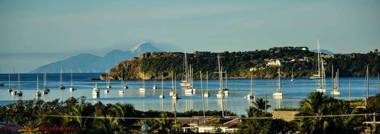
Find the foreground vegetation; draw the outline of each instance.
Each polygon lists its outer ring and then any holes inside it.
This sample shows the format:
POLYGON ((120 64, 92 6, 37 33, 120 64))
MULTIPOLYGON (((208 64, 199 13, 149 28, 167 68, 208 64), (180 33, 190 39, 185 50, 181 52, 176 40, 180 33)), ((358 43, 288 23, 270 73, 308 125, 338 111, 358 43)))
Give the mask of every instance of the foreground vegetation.
MULTIPOLYGON (((148 133, 178 133, 183 124, 176 122, 170 117, 174 117, 173 112, 164 112, 150 111, 144 112, 135 110, 133 106, 129 104, 106 104, 99 103, 93 104, 81 102, 73 97, 64 102, 60 102, 56 100, 49 102, 39 101, 17 101, 16 103, 0 107, 0 121, 9 124, 16 124, 24 128, 30 128, 24 131, 31 131, 36 132, 37 128, 58 126, 62 127, 73 128, 73 132, 82 133, 141 133, 142 126, 149 126, 148 133), (126 117, 124 118, 113 118, 115 117, 126 117)), ((348 101, 341 100, 326 96, 321 93, 311 93, 307 98, 300 102, 300 106, 298 116, 295 120, 289 122, 279 119, 272 119, 272 114, 266 111, 270 106, 266 100, 259 98, 252 102, 253 105, 247 109, 247 113, 248 117, 243 116, 237 133, 244 133, 248 134, 255 133, 289 133, 297 132, 313 134, 338 133, 356 133, 363 132, 367 126, 362 124, 365 121, 373 121, 373 116, 358 115, 365 113, 380 113, 380 94, 370 98, 367 108, 360 108, 352 107, 348 101)), ((176 113, 177 117, 203 116, 203 112, 190 111, 183 113, 176 113)), ((220 118, 221 112, 215 111, 207 111, 206 116, 214 116, 216 119, 220 118)), ((226 112, 226 115, 235 116, 233 113, 226 112)), ((217 121, 210 125, 218 127, 217 121)), ((378 115, 376 120, 380 120, 378 115)))

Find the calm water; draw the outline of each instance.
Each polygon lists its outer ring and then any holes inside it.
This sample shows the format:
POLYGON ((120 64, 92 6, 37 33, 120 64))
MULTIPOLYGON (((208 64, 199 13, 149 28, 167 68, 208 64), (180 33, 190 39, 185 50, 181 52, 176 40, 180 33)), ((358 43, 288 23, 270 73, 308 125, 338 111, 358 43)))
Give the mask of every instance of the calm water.
MULTIPOLYGON (((98 78, 99 74, 73 74, 73 78, 74 86, 79 89, 71 93, 68 89, 70 82, 70 74, 64 74, 64 83, 67 89, 63 90, 58 89, 59 81, 59 74, 48 74, 48 86, 52 91, 41 98, 47 101, 57 99, 65 100, 72 96, 78 98, 82 96, 87 96, 87 102, 95 102, 100 101, 103 103, 126 103, 133 104, 137 110, 156 110, 173 111, 172 100, 169 96, 171 81, 164 81, 164 89, 165 99, 161 99, 157 96, 160 95, 161 81, 145 81, 146 90, 145 94, 139 93, 138 88, 142 86, 142 81, 126 81, 129 88, 124 96, 120 96, 117 91, 120 87, 120 81, 112 81, 112 90, 108 95, 104 94, 105 85, 104 81, 98 81, 98 86, 101 90, 99 99, 94 100, 91 96, 91 92, 95 82, 91 78, 98 78), (155 90, 151 89, 155 84, 159 89, 155 90)), ((257 97, 263 97, 267 96, 272 106, 277 108, 282 107, 291 108, 298 107, 299 101, 303 99, 311 92, 315 91, 316 84, 316 80, 302 79, 296 79, 292 82, 288 79, 282 79, 281 83, 283 94, 283 100, 272 100, 272 94, 277 85, 277 79, 255 79, 253 83, 253 87, 257 97)), ((225 109, 240 114, 246 114, 245 110, 252 104, 243 97, 250 92, 250 80, 228 80, 227 85, 230 90, 229 95, 224 101, 225 109)), ((32 100, 36 87, 36 74, 21 74, 21 79, 20 86, 24 94, 23 97, 14 97, 9 95, 8 90, 8 74, 0 74, 0 81, 4 83, 5 87, 0 87, 0 104, 3 105, 11 103, 18 99, 27 100, 32 100)), ((179 86, 179 81, 177 81, 177 91, 182 99, 177 100, 177 111, 202 110, 202 98, 200 94, 201 81, 194 81, 194 86, 197 90, 195 95, 191 96, 185 96, 183 91, 179 86)), ((358 99, 366 97, 366 81, 362 78, 340 78, 341 96, 338 98, 345 99, 349 99, 349 80, 351 80, 351 99, 358 99)), ((221 110, 222 103, 220 99, 217 99, 215 95, 219 84, 217 80, 210 80, 208 87, 210 97, 205 99, 206 110, 221 110)), ((370 95, 374 95, 380 91, 377 78, 370 78, 370 95)), ((17 75, 12 75, 11 80, 11 86, 17 89, 17 75)), ((327 93, 330 94, 331 88, 331 79, 327 79, 327 93)), ((43 86, 43 75, 38 73, 39 77, 41 90, 43 86)), ((206 82, 203 80, 203 87, 206 88, 206 82)))

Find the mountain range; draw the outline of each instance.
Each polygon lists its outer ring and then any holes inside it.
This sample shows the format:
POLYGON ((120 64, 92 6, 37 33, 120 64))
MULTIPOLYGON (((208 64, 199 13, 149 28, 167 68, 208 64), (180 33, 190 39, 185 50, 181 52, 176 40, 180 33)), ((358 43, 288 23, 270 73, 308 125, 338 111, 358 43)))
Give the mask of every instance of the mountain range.
POLYGON ((146 52, 158 52, 163 51, 155 47, 154 43, 150 42, 142 42, 132 49, 130 50, 124 51, 116 49, 111 51, 107 53, 102 57, 87 53, 83 53, 58 61, 45 65, 39 67, 30 72, 33 73, 59 73, 62 67, 63 73, 68 73, 72 71, 74 73, 86 73, 105 72, 115 65, 123 61, 137 56, 146 52))

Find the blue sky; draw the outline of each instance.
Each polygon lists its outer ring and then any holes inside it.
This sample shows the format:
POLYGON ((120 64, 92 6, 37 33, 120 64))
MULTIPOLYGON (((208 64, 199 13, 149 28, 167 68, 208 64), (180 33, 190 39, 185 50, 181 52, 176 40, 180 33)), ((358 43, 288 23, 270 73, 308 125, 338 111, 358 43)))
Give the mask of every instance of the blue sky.
POLYGON ((185 1, 179 0, 170 0, 164 1, 154 0, 150 1, 142 0, 135 1, 73 0, 0 0, 0 59, 2 63, 7 60, 10 64, 6 66, 0 66, 0 71, 9 70, 10 66, 19 66, 27 63, 27 67, 15 70, 26 71, 40 65, 64 58, 71 55, 83 52, 91 52, 96 54, 101 51, 115 49, 129 49, 139 42, 147 40, 167 44, 182 50, 191 51, 199 50, 216 51, 244 51, 258 49, 264 49, 276 46, 307 46, 315 49, 315 43, 318 38, 322 48, 341 53, 358 52, 366 52, 380 47, 380 1, 372 0, 324 0, 318 1, 290 0, 285 2, 248 0, 242 1, 236 0, 230 1, 216 0, 212 1, 198 0, 185 1), (24 55, 35 60, 24 61, 28 58, 19 58, 24 55))

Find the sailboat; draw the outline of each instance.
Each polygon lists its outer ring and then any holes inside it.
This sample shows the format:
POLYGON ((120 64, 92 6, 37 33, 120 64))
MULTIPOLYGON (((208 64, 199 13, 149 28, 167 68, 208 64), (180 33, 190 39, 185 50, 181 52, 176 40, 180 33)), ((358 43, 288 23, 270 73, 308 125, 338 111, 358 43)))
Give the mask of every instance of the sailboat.
POLYGON ((276 90, 273 94, 273 98, 276 99, 282 99, 283 95, 281 89, 281 71, 279 67, 278 70, 278 86, 276 90))
POLYGON ((35 99, 36 98, 40 98, 41 96, 42 95, 40 90, 39 89, 39 78, 37 74, 36 83, 36 92, 34 94, 35 99))
POLYGON ((109 77, 108 72, 106 75, 106 88, 104 89, 104 93, 107 94, 109 93, 111 88, 112 88, 109 77))
POLYGON ((172 70, 171 74, 172 76, 171 80, 172 78, 172 85, 171 89, 169 93, 169 96, 173 96, 175 91, 173 90, 175 90, 174 87, 174 74, 172 70))
POLYGON ((126 91, 128 88, 128 86, 126 85, 124 85, 124 81, 122 80, 120 80, 120 87, 119 92, 118 90, 119 95, 124 95, 126 91))
POLYGON ((142 81, 142 87, 139 88, 139 92, 141 93, 145 93, 145 75, 143 71, 143 75, 142 73, 143 76, 142 81))
POLYGON ((11 83, 11 74, 9 72, 8 77, 8 92, 11 93, 13 91, 11 83))
POLYGON ((325 81, 325 74, 324 63, 322 59, 321 64, 321 78, 319 80, 318 87, 317 85, 316 91, 319 92, 324 93, 326 92, 325 81))
POLYGON ((322 77, 321 71, 321 67, 322 65, 323 67, 323 63, 321 66, 321 57, 320 49, 319 40, 317 40, 317 63, 318 69, 317 74, 312 74, 314 75, 310 76, 310 79, 321 79, 322 77))
POLYGON ((245 99, 246 98, 248 100, 255 100, 255 95, 253 91, 253 78, 251 74, 250 85, 250 93, 246 95, 245 99))
POLYGON ((331 93, 333 96, 339 96, 340 95, 339 82, 339 68, 336 73, 336 76, 335 76, 333 89, 331 93))
POLYGON ((185 91, 185 95, 191 95, 195 94, 195 89, 193 87, 193 70, 190 64, 189 66, 187 60, 187 55, 185 51, 184 58, 184 69, 185 73, 184 78, 181 82, 180 85, 184 90, 185 91))
POLYGON ((72 69, 70 72, 70 86, 69 91, 72 92, 76 90, 76 89, 73 85, 73 78, 72 69))
POLYGON ((50 91, 50 90, 47 85, 47 75, 45 72, 44 77, 44 95, 47 95, 50 91))
POLYGON ((203 92, 203 96, 207 98, 208 96, 209 98, 208 84, 208 72, 206 72, 206 90, 207 91, 203 92))
POLYGON ((224 88, 223 75, 223 69, 221 65, 220 58, 219 54, 217 57, 218 63, 218 68, 219 72, 218 70, 219 76, 219 84, 220 86, 218 92, 216 96, 218 97, 216 98, 225 98, 223 97, 228 96, 228 89, 226 88, 224 88))
POLYGON ((163 91, 164 86, 163 79, 163 73, 161 73, 161 95, 160 93, 159 98, 163 99, 164 98, 165 98, 163 91))
POLYGON ((156 84, 156 80, 153 81, 153 85, 152 89, 155 91, 157 88, 156 84))
POLYGON ((22 97, 23 96, 23 92, 21 91, 20 80, 20 73, 18 73, 18 89, 19 90, 15 91, 15 95, 19 97, 22 97))
MULTIPOLYGON (((177 93, 176 86, 176 82, 174 82, 174 92, 172 96, 172 100, 173 99, 175 100, 180 99, 177 93)), ((174 81, 176 81, 176 76, 174 76, 174 81)))
POLYGON ((60 82, 59 89, 64 90, 65 88, 64 84, 63 83, 63 71, 61 67, 60 74, 60 82))
POLYGON ((95 86, 92 91, 92 98, 95 99, 99 98, 100 96, 99 90, 97 85, 97 81, 95 84, 95 86))

